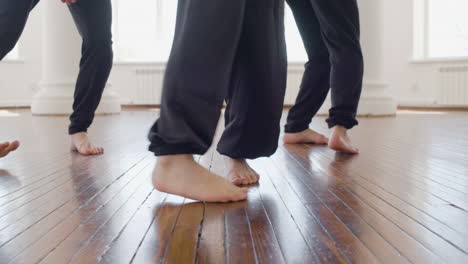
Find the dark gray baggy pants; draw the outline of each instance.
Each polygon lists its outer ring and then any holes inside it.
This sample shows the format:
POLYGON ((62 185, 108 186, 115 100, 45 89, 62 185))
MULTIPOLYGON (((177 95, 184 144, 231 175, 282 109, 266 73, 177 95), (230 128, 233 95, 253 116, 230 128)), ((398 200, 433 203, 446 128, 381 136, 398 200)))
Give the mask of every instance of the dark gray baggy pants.
MULTIPOLYGON (((93 121, 95 112, 98 106, 112 67, 113 59, 111 26, 112 22, 112 13, 111 0, 80 0, 76 3, 68 6, 78 30, 82 38, 82 55, 80 63, 80 69, 76 84, 74 96, 73 112, 70 118, 69 134, 73 134, 86 131, 93 121)), ((0 0, 0 60, 4 58, 15 46, 22 33, 28 18, 29 14, 40 0, 0 0)), ((47 0, 50 1, 59 1, 57 0, 47 0)))
POLYGON ((308 128, 311 121, 324 102, 330 89, 331 93, 332 104, 327 121, 330 128, 339 125, 349 129, 358 124, 356 117, 357 110, 362 88, 363 71, 364 67, 360 41, 360 27, 358 6, 356 0, 286 0, 292 10, 308 55, 308 60, 299 93, 294 106, 290 110, 284 132, 291 133, 300 132, 308 128))
POLYGON ((228 104, 225 113, 225 129, 218 146, 218 152, 233 158, 256 158, 273 154, 277 148, 285 89, 287 64, 284 35, 284 0, 179 0, 176 30, 172 51, 167 67, 163 88, 161 110, 161 115, 150 131, 149 138, 151 142, 149 149, 157 155, 194 154, 204 154, 211 145, 224 101, 228 104))

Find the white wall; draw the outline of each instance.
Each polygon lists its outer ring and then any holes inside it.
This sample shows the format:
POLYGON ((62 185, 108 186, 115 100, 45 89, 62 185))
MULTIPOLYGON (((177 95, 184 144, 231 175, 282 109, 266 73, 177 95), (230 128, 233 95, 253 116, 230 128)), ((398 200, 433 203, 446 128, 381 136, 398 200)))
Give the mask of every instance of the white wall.
POLYGON ((20 57, 20 61, 8 61, 0 62, 0 106, 29 106, 33 95, 36 90, 36 86, 41 77, 41 52, 42 48, 41 29, 42 24, 41 13, 41 3, 32 12, 23 34, 20 40, 19 49, 20 57))
MULTIPOLYGON (((437 72, 440 64, 422 63, 412 63, 413 35, 413 6, 411 0, 394 0, 390 1, 383 1, 382 11, 383 23, 380 27, 384 32, 384 47, 385 53, 381 54, 384 62, 382 69, 383 75, 383 81, 389 85, 389 92, 401 104, 408 106, 414 106, 431 105, 436 97, 438 92, 439 78, 437 72)), ((29 106, 36 84, 40 80, 41 72, 41 27, 40 10, 42 5, 40 4, 32 13, 20 43, 20 55, 23 62, 0 62, 0 106, 29 106)), ((136 87, 135 70, 142 65, 115 65, 110 81, 116 92, 120 94, 123 103, 127 104, 132 102, 136 96, 136 87)), ((302 66, 296 64, 291 68, 286 103, 293 103, 300 79, 302 66)))
POLYGON ((394 0, 390 1, 383 1, 384 33, 384 50, 386 51, 383 58, 385 63, 383 68, 385 80, 390 87, 390 91, 400 105, 407 106, 433 106, 439 92, 439 75, 438 71, 441 66, 452 64, 458 64, 464 62, 452 62, 448 61, 444 62, 415 62, 413 59, 413 1, 407 0, 394 0))
POLYGON ((391 1, 383 1, 383 10, 384 22, 383 26, 384 34, 384 49, 386 52, 383 57, 385 62, 383 68, 385 80, 389 85, 391 93, 400 104, 428 104, 434 99, 437 82, 433 77, 437 77, 434 73, 435 67, 429 64, 415 64, 411 63, 413 52, 413 6, 412 1, 404 0, 393 0, 391 1))

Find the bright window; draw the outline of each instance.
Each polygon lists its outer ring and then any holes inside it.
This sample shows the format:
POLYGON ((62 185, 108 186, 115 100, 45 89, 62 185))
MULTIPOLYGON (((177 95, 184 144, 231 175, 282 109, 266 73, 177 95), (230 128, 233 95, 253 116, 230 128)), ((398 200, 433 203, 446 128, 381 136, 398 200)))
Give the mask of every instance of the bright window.
POLYGON ((296 24, 292 12, 288 6, 285 11, 285 22, 286 40, 287 44, 288 60, 291 62, 303 62, 307 61, 307 56, 301 37, 296 24))
POLYGON ((468 58, 468 19, 466 15, 468 8, 468 0, 415 0, 415 53, 417 58, 427 59, 452 58, 468 58))
MULTIPOLYGON (((113 28, 114 42, 114 46, 116 61, 135 62, 165 62, 168 58, 172 44, 175 27, 175 22, 177 7, 177 0, 139 0, 138 6, 129 0, 113 0, 114 20, 113 28)), ((290 61, 305 61, 307 57, 294 20, 288 7, 286 11, 286 36, 288 47, 288 56, 290 61)))
POLYGON ((175 26, 175 21, 177 5, 177 0, 139 0, 137 5, 133 1, 127 0, 113 0, 114 20, 113 28, 114 42, 114 48, 117 61, 137 61, 141 62, 152 61, 167 61, 170 52, 175 26))

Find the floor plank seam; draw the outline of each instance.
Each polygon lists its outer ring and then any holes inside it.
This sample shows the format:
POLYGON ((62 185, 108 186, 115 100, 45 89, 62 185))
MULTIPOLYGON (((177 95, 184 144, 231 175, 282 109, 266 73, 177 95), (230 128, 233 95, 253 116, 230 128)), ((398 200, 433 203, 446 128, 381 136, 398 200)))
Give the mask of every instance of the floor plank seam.
MULTIPOLYGON (((329 230, 324 226, 323 225, 319 218, 303 203, 303 205, 311 216, 313 217, 318 224, 327 235, 334 244, 340 253, 347 262, 348 263, 353 263, 349 258, 345 252, 333 238, 332 234, 330 234, 329 230)), ((297 192, 291 184, 287 179, 287 178, 283 176, 284 179, 289 186, 289 187, 299 199, 299 200, 303 201, 302 200, 297 192)), ((277 167, 278 171, 279 169, 276 164, 272 161, 273 165, 277 167)))
POLYGON ((123 229, 120 229, 117 235, 112 239, 108 245, 106 245, 104 249, 101 253, 97 258, 97 263, 101 262, 102 258, 107 252, 115 242, 121 235, 124 232, 128 225, 133 219, 137 213, 143 206, 155 190, 153 189, 152 191, 148 193, 148 194, 143 201, 134 212, 132 215, 122 228, 123 229))
MULTIPOLYGON (((11 241, 25 232, 35 225, 37 223, 41 221, 47 217, 48 216, 55 212, 66 204, 73 199, 69 199, 63 203, 58 207, 46 215, 35 222, 19 233, 17 235, 1 245, 0 244, 0 248, 7 244, 11 241)), ((78 210, 92 200, 100 193, 106 190, 107 188, 107 187, 103 189, 98 193, 94 196, 89 199, 86 204, 83 205, 77 208, 63 219, 62 220, 64 221, 70 216, 74 214, 76 210, 78 210)), ((130 170, 132 169, 130 167, 124 174, 130 170)), ((113 181, 109 186, 113 184, 116 181, 113 181)), ((61 223, 63 221, 60 221, 57 225, 61 223)), ((84 190, 82 191, 86 191, 89 187, 84 190)), ((48 201, 44 202, 47 203, 47 202, 48 201)), ((134 167, 133 165, 132 168, 134 167)), ((45 235, 48 233, 44 234, 45 235)))
POLYGON ((172 240, 174 234, 181 214, 182 214, 183 209, 183 205, 185 205, 186 198, 185 200, 185 197, 183 201, 181 204, 181 209, 180 209, 176 218, 174 222, 174 225, 170 234, 170 237, 165 246, 164 252, 162 257, 161 258, 161 263, 165 262, 170 246, 170 244, 172 240))
MULTIPOLYGON (((97 197, 101 194, 117 181, 117 178, 116 178, 104 188, 87 200, 86 203, 76 208, 53 227, 35 241, 32 242, 28 247, 32 245, 45 236, 53 229, 68 219, 81 209, 90 203, 97 197)), ((45 259, 63 243, 68 237, 90 219, 94 216, 94 214, 100 210, 105 204, 103 204, 90 213, 90 215, 73 228, 65 238, 58 243, 46 254, 37 262, 40 262, 45 259)), ((114 194, 109 200, 106 204, 112 200, 117 195, 128 185, 125 185, 114 194)), ((144 160, 143 158, 136 164, 127 169, 122 175, 127 173, 138 164, 144 160)), ((139 173, 136 173, 133 178, 129 179, 128 183, 129 182, 137 177, 139 173)), ((140 172, 150 164, 149 161, 146 166, 142 168, 140 172)))
POLYGON ((132 257, 131 258, 129 263, 133 263, 135 258, 137 255, 147 235, 153 224, 155 224, 155 222, 157 219, 157 214, 161 209, 163 205, 165 205, 168 198, 168 195, 166 195, 161 202, 161 206, 156 209, 158 210, 154 211, 152 220, 150 221, 150 225, 148 225, 148 226, 145 233, 141 239, 132 257))
MULTIPOLYGON (((71 263, 81 251, 82 249, 86 247, 99 231, 101 231, 104 226, 118 213, 119 213, 121 209, 125 207, 125 206, 134 196, 140 189, 141 187, 145 185, 144 181, 141 181, 143 182, 139 184, 128 198, 101 224, 97 227, 95 231, 89 236, 87 240, 80 244, 81 247, 75 253, 69 260, 69 263, 71 263)), ((137 210, 132 213, 132 217, 143 204, 142 202, 137 208, 137 210)), ((149 195, 153 192, 152 191, 148 193, 144 200, 148 199, 149 195)), ((142 172, 146 167, 144 167, 138 174, 142 172)))
MULTIPOLYGON (((354 192, 350 191, 348 192, 350 192, 358 199, 371 208, 375 210, 379 214, 386 219, 396 227, 402 232, 415 241, 421 246, 430 252, 434 253, 434 254, 442 259, 444 259, 444 257, 439 254, 435 254, 431 248, 429 248, 423 243, 410 234, 391 219, 389 218, 379 210, 374 207, 367 202, 363 200, 358 196, 354 195, 354 192)), ((433 233, 438 237, 445 241, 447 241, 446 239, 442 237, 438 234, 429 229, 424 225, 420 225, 424 228, 433 233)), ((326 174, 327 174, 328 177, 332 176, 323 168, 319 166, 321 171, 326 174)), ((348 207, 349 207, 346 203, 339 198, 335 193, 330 191, 330 193, 331 193, 339 199, 348 207)), ((387 241, 388 240, 384 238, 381 233, 374 229, 382 238, 383 239, 387 241)), ((358 216, 359 217, 365 222, 367 223, 366 219, 362 219, 362 217, 358 216)), ((396 249, 394 245, 390 243, 389 243, 392 247, 396 249)), ((350 189, 346 186, 342 187, 349 190, 350 189)), ((396 250, 400 253, 401 253, 400 250, 396 250)), ((351 207, 350 210, 354 211, 351 207)), ((459 246, 455 248, 459 249, 459 246)), ((416 220, 415 222, 419 224, 416 220)), ((392 207, 394 206, 389 205, 392 207)), ((463 250, 460 251, 464 252, 463 250)), ((404 256, 403 253, 402 256, 404 256)), ((453 243, 448 243, 451 244, 453 243)))
POLYGON ((205 220, 206 214, 205 216, 206 208, 206 202, 203 202, 203 206, 202 215, 199 225, 197 235, 197 240, 195 252, 195 258, 194 263, 198 263, 199 259, 199 254, 198 254, 200 247, 201 237, 202 239, 203 225, 205 220))
MULTIPOLYGON (((401 209, 394 206, 387 201, 380 198, 380 197, 356 182, 356 184, 362 187, 362 188, 370 193, 376 197, 376 198, 385 203, 389 206, 393 208, 403 214, 407 217, 423 227, 435 235, 442 239, 456 248, 466 254, 468 254, 465 250, 461 248, 432 229, 425 224, 420 222, 420 220, 414 218, 401 210, 401 209)), ((399 226, 387 217, 377 208, 365 200, 361 199, 360 195, 355 192, 354 190, 350 189, 349 188, 349 192, 350 192, 356 197, 369 206, 378 212, 389 221, 398 226, 400 230, 401 229, 399 226)), ((417 208, 414 208, 417 210, 438 222, 441 224, 446 226, 454 231, 456 231, 449 226, 444 223, 439 221, 439 220, 434 218, 430 215, 427 215, 425 212, 421 211, 417 208)), ((410 233, 409 235, 405 230, 401 230, 410 236, 412 237, 410 233)), ((407 205, 410 206, 412 205, 407 205)))
POLYGON ((253 250, 255 261, 256 264, 260 264, 259 263, 257 252, 256 246, 254 240, 252 233, 252 230, 249 216, 248 215, 246 208, 243 208, 244 213, 246 218, 247 218, 247 222, 249 230, 249 232, 252 244, 253 250))
MULTIPOLYGON (((308 242, 303 232, 296 222, 294 215, 293 215, 288 207, 286 202, 283 197, 280 193, 275 183, 270 179, 274 176, 271 176, 267 169, 264 169, 266 176, 274 188, 278 195, 281 201, 284 205, 287 211, 289 216, 293 221, 296 225, 296 227, 301 236, 308 248, 313 254, 318 264, 319 263, 320 263, 319 257, 318 257, 317 253, 308 242)), ((271 161, 270 157, 268 159, 271 161)))
MULTIPOLYGON (((361 239, 354 234, 349 228, 342 220, 341 218, 337 216, 335 212, 329 208, 329 206, 325 203, 321 197, 316 194, 314 190, 310 189, 310 187, 300 179, 299 179, 315 196, 322 204, 343 226, 359 243, 361 245, 365 248, 378 260, 380 259, 375 255, 375 253, 369 249, 367 245, 365 245, 361 239)), ((295 157, 283 148, 284 152, 292 158, 296 164, 302 168, 306 173, 310 175, 310 173, 295 157)))

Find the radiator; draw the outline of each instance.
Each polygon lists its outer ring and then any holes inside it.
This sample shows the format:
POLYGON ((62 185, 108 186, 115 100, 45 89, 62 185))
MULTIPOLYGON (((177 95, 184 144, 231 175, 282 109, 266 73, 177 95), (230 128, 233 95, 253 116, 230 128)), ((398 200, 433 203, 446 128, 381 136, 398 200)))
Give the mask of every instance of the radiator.
MULTIPOLYGON (((135 69, 135 78, 136 86, 135 92, 131 93, 131 104, 140 105, 159 105, 161 100, 162 83, 164 75, 164 65, 157 65, 159 66, 139 67, 135 69)), ((304 70, 303 64, 294 64, 289 67, 287 89, 285 97, 285 105, 293 105, 298 93, 304 70)))
POLYGON ((159 68, 140 68, 136 69, 136 91, 133 103, 139 105, 159 105, 161 101, 161 91, 163 76, 163 71, 159 68))
POLYGON ((453 65, 451 66, 444 66, 439 69, 440 77, 440 92, 438 97, 437 104, 441 105, 452 106, 468 106, 468 65, 453 65))

